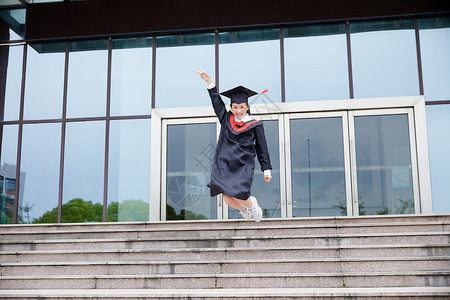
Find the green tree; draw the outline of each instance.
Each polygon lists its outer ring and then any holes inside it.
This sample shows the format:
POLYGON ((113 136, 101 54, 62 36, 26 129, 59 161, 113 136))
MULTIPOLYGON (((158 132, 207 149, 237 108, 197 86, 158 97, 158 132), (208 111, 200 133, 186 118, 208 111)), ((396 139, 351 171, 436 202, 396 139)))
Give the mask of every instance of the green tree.
MULTIPOLYGON (((14 199, 9 198, 3 195, 0 195, 0 216, 1 224, 12 224, 13 222, 13 213, 14 199)), ((23 222, 21 217, 19 214, 18 218, 19 223, 23 222)))
POLYGON ((169 220, 198 220, 207 219, 207 217, 203 215, 200 214, 198 215, 191 211, 183 209, 179 212, 181 213, 177 215, 175 209, 171 206, 167 204, 166 207, 166 219, 169 220))
MULTIPOLYGON (((149 204, 143 200, 137 199, 129 199, 118 203, 118 221, 149 221, 149 204)), ((109 206, 108 209, 109 211, 109 206)))
MULTIPOLYGON (((92 201, 86 201, 80 198, 75 198, 66 203, 62 205, 62 222, 65 223, 95 222, 102 222, 103 211, 102 204, 99 203, 93 204, 92 201)), ((33 221, 33 223, 57 223, 57 217, 58 209, 54 207, 54 209, 45 213, 39 218, 33 221)))
POLYGON ((116 222, 118 221, 119 203, 120 202, 114 201, 110 203, 107 208, 107 222, 116 222))
MULTIPOLYGON (((62 223, 69 223, 92 222, 102 222, 103 218, 103 208, 101 203, 92 204, 92 201, 86 201, 80 198, 75 198, 62 205, 62 223)), ((108 206, 107 211, 107 222, 128 221, 148 221, 149 211, 149 204, 141 200, 129 199, 120 203, 116 201, 111 202, 108 206)), ((57 221, 58 207, 46 212, 39 218, 34 220, 33 223, 56 223, 57 221)))

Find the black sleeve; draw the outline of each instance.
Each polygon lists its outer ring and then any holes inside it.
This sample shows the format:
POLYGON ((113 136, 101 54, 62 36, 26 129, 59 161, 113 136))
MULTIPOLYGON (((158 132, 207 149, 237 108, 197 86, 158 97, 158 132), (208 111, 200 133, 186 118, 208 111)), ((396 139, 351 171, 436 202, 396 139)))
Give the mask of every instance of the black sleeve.
POLYGON ((223 124, 226 122, 226 117, 227 113, 225 105, 218 92, 216 87, 209 89, 208 90, 211 99, 212 105, 220 123, 223 124))
POLYGON ((256 126, 255 128, 256 138, 255 143, 255 147, 258 159, 259 162, 261 167, 261 171, 267 170, 271 170, 272 168, 271 164, 270 163, 270 158, 266 141, 265 137, 264 128, 262 124, 260 126, 256 126))

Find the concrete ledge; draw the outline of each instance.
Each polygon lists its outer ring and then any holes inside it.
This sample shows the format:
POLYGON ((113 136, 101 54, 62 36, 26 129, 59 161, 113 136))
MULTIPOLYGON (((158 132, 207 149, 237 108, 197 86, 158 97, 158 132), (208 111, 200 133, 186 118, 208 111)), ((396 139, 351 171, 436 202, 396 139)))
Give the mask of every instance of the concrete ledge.
POLYGON ((384 297, 388 298, 399 297, 410 297, 407 299, 422 299, 426 297, 440 298, 444 299, 450 297, 450 287, 418 287, 396 288, 382 287, 384 288, 271 288, 249 289, 142 289, 97 289, 93 290, 87 289, 65 290, 6 290, 0 291, 0 299, 17 299, 22 298, 26 299, 33 298, 88 299, 92 298, 99 299, 155 299, 159 298, 164 299, 240 299, 244 298, 249 299, 261 298, 272 299, 279 299, 318 298, 329 297, 335 299, 342 297, 362 297, 366 298, 375 297, 384 297))

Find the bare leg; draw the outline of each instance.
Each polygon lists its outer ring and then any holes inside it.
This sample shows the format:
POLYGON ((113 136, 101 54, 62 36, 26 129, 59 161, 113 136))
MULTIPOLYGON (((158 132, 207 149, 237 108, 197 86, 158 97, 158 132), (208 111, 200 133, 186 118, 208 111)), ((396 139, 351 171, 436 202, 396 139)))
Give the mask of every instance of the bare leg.
POLYGON ((237 199, 235 198, 225 194, 223 194, 223 198, 226 204, 231 207, 236 209, 241 210, 243 208, 243 204, 235 200, 237 199))
POLYGON ((249 197, 247 200, 243 200, 235 198, 225 194, 223 194, 223 197, 226 204, 231 207, 237 209, 241 210, 242 209, 244 205, 248 208, 251 208, 252 206, 252 202, 249 197))

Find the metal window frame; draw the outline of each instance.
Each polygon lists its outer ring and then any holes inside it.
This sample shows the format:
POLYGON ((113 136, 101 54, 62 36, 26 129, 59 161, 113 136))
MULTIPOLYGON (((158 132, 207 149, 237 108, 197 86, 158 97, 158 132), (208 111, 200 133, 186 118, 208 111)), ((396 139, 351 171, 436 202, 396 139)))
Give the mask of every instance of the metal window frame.
MULTIPOLYGON (((161 180, 161 192, 160 196, 161 198, 160 205, 161 205, 160 209, 161 213, 160 217, 161 221, 166 221, 166 215, 167 193, 167 156, 167 129, 168 125, 175 125, 198 124, 209 124, 213 123, 216 124, 216 130, 217 128, 218 123, 217 118, 208 117, 203 118, 193 118, 187 119, 183 118, 177 119, 163 119, 161 124, 162 128, 161 137, 161 172, 160 176, 161 180)), ((219 202, 219 199, 217 199, 218 204, 217 208, 217 212, 218 220, 221 213, 222 207, 219 202)))
POLYGON ((346 196, 347 216, 353 216, 352 197, 352 178, 350 152, 350 146, 348 122, 348 113, 345 111, 333 111, 331 112, 319 112, 297 113, 286 114, 285 119, 285 140, 289 147, 286 147, 286 151, 285 155, 286 159, 285 163, 286 167, 286 190, 288 206, 287 207, 287 216, 292 219, 293 215, 293 209, 292 205, 293 201, 292 194, 292 173, 291 166, 292 166, 290 142, 290 121, 298 119, 309 119, 330 118, 341 117, 342 131, 342 138, 344 159, 343 164, 344 169, 345 187, 346 196))
POLYGON ((349 111, 349 126, 351 150, 352 191, 353 215, 355 216, 359 216, 359 207, 357 177, 356 149, 355 132, 355 126, 354 121, 355 117, 364 116, 404 115, 406 114, 408 118, 408 126, 409 140, 411 164, 411 171, 415 212, 415 214, 419 214, 423 212, 422 208, 423 204, 420 197, 420 193, 418 165, 418 159, 416 131, 415 129, 416 125, 414 119, 414 108, 408 107, 403 108, 379 109, 370 110, 372 109, 365 110, 349 111))

